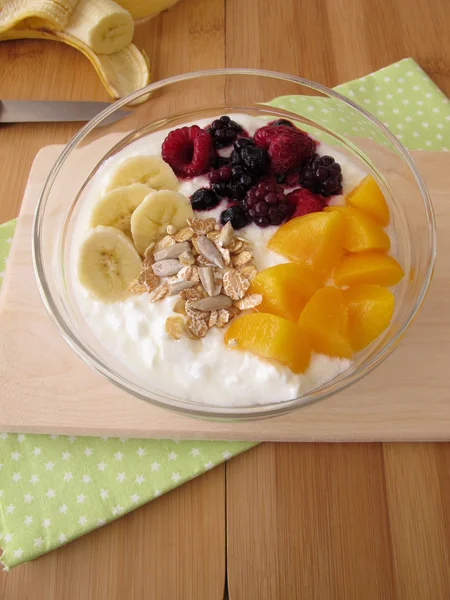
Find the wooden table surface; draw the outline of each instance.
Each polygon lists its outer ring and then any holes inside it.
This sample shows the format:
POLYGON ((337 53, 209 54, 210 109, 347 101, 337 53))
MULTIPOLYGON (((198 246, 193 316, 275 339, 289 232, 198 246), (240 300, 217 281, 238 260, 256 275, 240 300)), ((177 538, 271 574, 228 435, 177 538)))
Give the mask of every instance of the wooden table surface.
MULTIPOLYGON (((226 580, 230 600, 395 600, 446 600, 450 599, 450 444, 378 444, 263 444, 123 518, 25 566, 0 575, 1 600, 52 600, 223 599, 226 580)), ((364 75, 407 56, 413 56, 443 91, 450 95, 450 8, 447 0, 232 0, 184 0, 168 12, 138 27, 135 40, 150 56, 154 80, 184 72, 216 67, 259 67, 297 74, 330 86, 364 75)), ((76 50, 50 42, 20 41, 0 44, 0 99, 103 100, 108 99, 91 65, 76 50)), ((17 215, 28 172, 36 152, 44 145, 67 142, 78 127, 64 124, 35 124, 0 127, 0 223, 17 215)))

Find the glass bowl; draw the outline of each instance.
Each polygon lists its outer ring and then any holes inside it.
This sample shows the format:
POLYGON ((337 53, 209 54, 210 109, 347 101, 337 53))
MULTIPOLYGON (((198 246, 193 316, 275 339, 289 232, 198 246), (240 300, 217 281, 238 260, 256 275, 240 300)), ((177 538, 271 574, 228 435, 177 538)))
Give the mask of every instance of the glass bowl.
POLYGON ((113 104, 81 129, 64 149, 51 171, 39 200, 34 219, 33 258, 38 287, 49 315, 66 341, 87 364, 125 391, 143 400, 196 417, 222 419, 253 419, 279 415, 336 394, 366 375, 387 358, 403 337, 422 304, 431 280, 435 258, 435 221, 430 199, 422 179, 409 153, 384 125, 349 99, 321 85, 296 77, 274 72, 246 69, 223 69, 186 74, 159 81, 113 104), (132 142, 150 133, 186 122, 228 113, 245 113, 267 119, 284 118, 296 121, 299 127, 312 133, 316 138, 336 148, 377 180, 384 192, 391 210, 392 230, 397 239, 395 254, 405 270, 405 278, 395 288, 395 310, 390 326, 370 347, 356 355, 352 366, 336 378, 296 399, 262 405, 236 406, 211 406, 162 394, 149 386, 102 345, 87 325, 75 301, 70 279, 71 237, 82 197, 91 178, 104 162, 132 142), (130 110, 126 118, 110 123, 121 109, 130 110))

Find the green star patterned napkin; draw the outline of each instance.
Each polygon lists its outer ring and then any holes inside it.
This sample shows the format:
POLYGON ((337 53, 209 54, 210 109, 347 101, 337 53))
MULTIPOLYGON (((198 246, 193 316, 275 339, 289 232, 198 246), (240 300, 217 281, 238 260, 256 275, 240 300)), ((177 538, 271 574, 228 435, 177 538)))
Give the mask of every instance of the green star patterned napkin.
MULTIPOLYGON (((0 433, 0 546, 4 548, 3 563, 9 568, 30 560, 109 522, 251 447, 252 443, 121 439, 12 434, 0 433)), ((386 124, 408 148, 447 151, 450 147, 450 102, 412 59, 406 59, 355 81, 338 86, 337 90, 353 99, 386 124)), ((327 109, 322 98, 294 96, 277 99, 270 104, 303 114, 306 109, 314 120, 326 123, 327 109)), ((0 284, 14 230, 14 221, 0 227, 0 284)), ((347 120, 345 114, 339 118, 340 134, 349 134, 359 125, 347 120)))

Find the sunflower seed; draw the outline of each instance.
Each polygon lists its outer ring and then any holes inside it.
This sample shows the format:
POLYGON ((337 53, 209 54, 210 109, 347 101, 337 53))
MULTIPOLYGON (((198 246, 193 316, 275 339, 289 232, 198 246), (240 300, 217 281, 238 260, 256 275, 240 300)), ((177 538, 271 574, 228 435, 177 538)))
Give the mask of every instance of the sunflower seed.
POLYGON ((206 312, 228 308, 232 305, 232 301, 229 297, 222 295, 217 296, 204 298, 193 302, 190 306, 194 309, 206 312))
POLYGON ((214 296, 215 284, 214 272, 212 267, 207 266, 205 267, 198 267, 198 271, 201 283, 202 283, 203 287, 209 296, 214 296))
POLYGON ((184 252, 178 257, 181 263, 185 266, 193 265, 195 263, 195 259, 191 251, 189 250, 184 252))
POLYGON ((154 258, 155 262, 168 259, 177 258, 183 253, 190 250, 190 245, 188 241, 180 243, 176 243, 166 248, 154 252, 154 258))
POLYGON ((182 291, 193 287, 196 285, 196 282, 192 281, 179 280, 179 281, 172 283, 169 284, 169 290, 168 295, 171 296, 178 294, 182 291))
POLYGON ((216 241, 217 244, 224 248, 228 247, 232 240, 233 240, 234 232, 233 228, 229 220, 222 229, 216 241))
POLYGON ((169 259, 165 260, 161 260, 156 262, 152 265, 152 269, 155 275, 161 277, 173 275, 177 274, 183 267, 179 260, 175 259, 169 259))
POLYGON ((223 270, 224 266, 222 257, 219 251, 215 245, 206 236, 202 235, 197 238, 197 247, 199 251, 206 259, 219 268, 223 270))

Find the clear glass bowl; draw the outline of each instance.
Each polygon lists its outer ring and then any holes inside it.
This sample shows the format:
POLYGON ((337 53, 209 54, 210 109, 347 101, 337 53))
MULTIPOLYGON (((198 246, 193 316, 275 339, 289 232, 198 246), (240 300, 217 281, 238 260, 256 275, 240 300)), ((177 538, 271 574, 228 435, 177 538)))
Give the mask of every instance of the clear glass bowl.
POLYGON ((143 400, 197 417, 241 420, 279 415, 336 394, 366 375, 387 358, 403 337, 422 304, 431 280, 435 258, 435 222, 429 195, 411 156, 387 128, 363 109, 343 96, 321 85, 296 77, 273 72, 245 69, 225 69, 187 74, 159 81, 113 104, 81 129, 64 149, 49 175, 37 206, 34 223, 33 250, 35 272, 42 299, 51 318, 66 341, 85 362, 120 388, 143 400), (152 132, 194 120, 234 112, 242 112, 257 116, 295 120, 300 127, 347 155, 359 166, 374 176, 382 188, 390 205, 393 231, 397 239, 396 255, 407 275, 395 289, 396 305, 391 325, 369 348, 358 354, 349 369, 328 383, 296 399, 257 406, 233 407, 208 406, 158 393, 144 383, 101 344, 88 327, 78 307, 68 278, 73 228, 85 187, 102 163, 132 142, 152 132), (128 116, 112 124, 106 124, 121 108, 130 110, 128 116), (135 105, 148 95, 148 101, 135 105))

